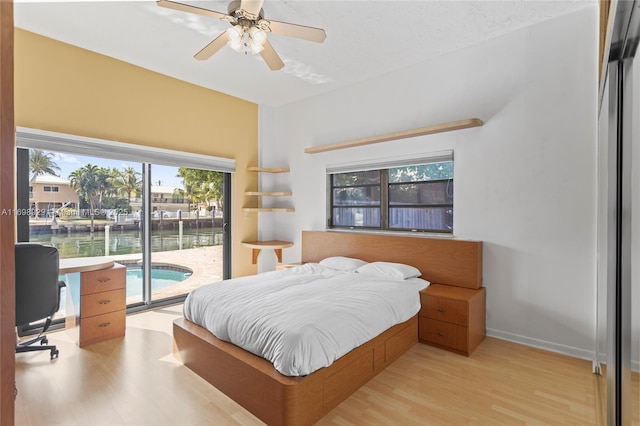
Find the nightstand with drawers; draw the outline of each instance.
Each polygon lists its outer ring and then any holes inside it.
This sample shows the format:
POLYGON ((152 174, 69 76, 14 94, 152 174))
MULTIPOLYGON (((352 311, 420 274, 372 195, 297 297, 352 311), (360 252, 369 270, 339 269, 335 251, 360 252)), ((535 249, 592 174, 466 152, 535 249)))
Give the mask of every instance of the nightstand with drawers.
POLYGON ((433 284, 420 292, 421 308, 419 315, 419 338, 420 342, 468 356, 473 352, 484 338, 486 333, 486 291, 484 287, 473 289, 437 284, 433 284))

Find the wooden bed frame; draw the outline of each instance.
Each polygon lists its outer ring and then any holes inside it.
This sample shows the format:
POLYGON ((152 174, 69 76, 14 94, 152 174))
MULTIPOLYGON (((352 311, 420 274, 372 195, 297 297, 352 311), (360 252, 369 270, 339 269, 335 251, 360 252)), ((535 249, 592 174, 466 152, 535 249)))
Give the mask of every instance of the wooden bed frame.
MULTIPOLYGON (((304 377, 288 377, 277 372, 271 363, 236 346, 218 339, 205 329, 182 318, 175 320, 173 325, 174 353, 189 368, 269 425, 308 425, 317 421, 419 341, 417 315, 403 323, 394 326, 372 340, 346 354, 331 365, 304 377)), ((479 289, 482 284, 482 243, 452 239, 362 234, 339 232, 324 232, 302 231, 302 263, 317 262, 329 256, 348 256, 370 261, 385 261, 407 263, 420 269, 423 278, 436 283, 479 289)))

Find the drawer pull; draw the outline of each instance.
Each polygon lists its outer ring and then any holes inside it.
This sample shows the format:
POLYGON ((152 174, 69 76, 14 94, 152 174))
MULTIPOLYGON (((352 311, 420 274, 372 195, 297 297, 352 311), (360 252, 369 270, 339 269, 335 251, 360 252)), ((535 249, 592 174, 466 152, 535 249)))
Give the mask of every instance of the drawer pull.
POLYGON ((108 322, 104 322, 106 323, 102 323, 98 325, 98 327, 103 328, 108 326, 112 323, 108 322))
POLYGON ((438 312, 443 313, 445 312, 445 309, 440 307, 440 308, 437 309, 438 312))
POLYGON ((445 332, 444 331, 440 331, 437 333, 439 336, 444 336, 442 337, 446 336, 445 332))
POLYGON ((109 304, 112 301, 110 300, 101 300, 103 301, 99 301, 98 304, 105 305, 109 304))
POLYGON ((99 281, 98 282, 102 283, 106 283, 112 280, 109 278, 101 278, 97 280, 99 281))

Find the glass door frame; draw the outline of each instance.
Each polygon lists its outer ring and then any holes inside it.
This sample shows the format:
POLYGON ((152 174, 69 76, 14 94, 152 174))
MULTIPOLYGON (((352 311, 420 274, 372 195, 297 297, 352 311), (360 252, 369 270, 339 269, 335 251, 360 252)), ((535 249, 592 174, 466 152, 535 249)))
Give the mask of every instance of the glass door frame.
POLYGON ((640 2, 635 0, 626 2, 619 1, 614 4, 614 12, 608 58, 604 67, 600 88, 600 124, 608 127, 600 135, 603 155, 608 158, 600 163, 605 169, 602 174, 604 181, 600 183, 600 204, 606 204, 606 209, 600 208, 600 212, 607 211, 597 223, 605 237, 599 247, 600 267, 605 272, 598 277, 598 295, 602 296, 602 287, 606 292, 606 305, 599 299, 596 306, 606 308, 606 314, 597 316, 596 335, 596 373, 601 373, 600 344, 603 338, 598 331, 606 329, 606 412, 604 416, 608 425, 625 425, 631 423, 633 406, 630 396, 632 389, 631 375, 632 371, 631 359, 633 334, 632 313, 632 282, 631 278, 632 264, 631 250, 632 186, 632 151, 634 143, 632 131, 634 98, 633 64, 640 37, 640 2), (602 108, 606 101, 608 108, 602 108), (599 324, 604 320, 606 325, 599 324))

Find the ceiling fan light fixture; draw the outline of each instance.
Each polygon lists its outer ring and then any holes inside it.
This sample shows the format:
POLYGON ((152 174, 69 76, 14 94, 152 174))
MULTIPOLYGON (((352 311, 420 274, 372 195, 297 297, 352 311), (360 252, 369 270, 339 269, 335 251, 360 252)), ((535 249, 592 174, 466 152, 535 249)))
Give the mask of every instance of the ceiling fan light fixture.
POLYGON ((252 26, 249 31, 251 39, 254 45, 261 46, 265 44, 267 40, 267 36, 265 31, 255 26, 252 26))
POLYGON ((234 50, 238 52, 241 52, 243 44, 244 28, 240 25, 236 25, 226 30, 228 40, 227 44, 234 50))
POLYGON ((227 29, 226 32, 229 39, 229 41, 238 40, 240 41, 242 39, 244 32, 244 28, 240 25, 236 25, 232 27, 227 29))
POLYGON ((241 39, 235 39, 233 40, 229 40, 227 44, 230 47, 237 52, 241 53, 243 45, 241 39))
POLYGON ((251 43, 251 47, 250 49, 252 54, 256 54, 261 52, 265 49, 264 48, 262 45, 254 44, 256 43, 251 43))
POLYGON ((247 54, 256 54, 262 52, 267 39, 266 32, 254 26, 250 26, 238 24, 226 30, 228 40, 227 45, 237 52, 247 54))

